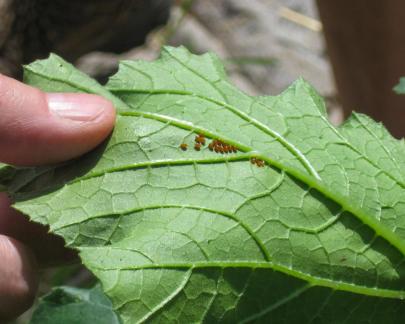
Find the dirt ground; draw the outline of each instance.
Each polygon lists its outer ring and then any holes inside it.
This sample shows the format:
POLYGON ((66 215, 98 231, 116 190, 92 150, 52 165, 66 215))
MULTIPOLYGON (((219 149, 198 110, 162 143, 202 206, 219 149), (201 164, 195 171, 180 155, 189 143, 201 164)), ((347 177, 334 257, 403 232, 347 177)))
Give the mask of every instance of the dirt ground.
POLYGON ((326 53, 322 33, 322 26, 318 19, 317 9, 313 0, 196 0, 192 1, 175 1, 172 9, 169 25, 151 33, 145 46, 136 48, 120 55, 101 53, 91 53, 81 58, 77 63, 81 69, 103 81, 117 69, 118 61, 122 59, 153 59, 157 57, 161 46, 167 44, 176 46, 183 45, 189 48, 192 52, 201 53, 212 51, 218 54, 225 61, 227 69, 233 82, 244 91, 252 95, 263 94, 278 94, 301 76, 311 83, 326 100, 332 122, 337 123, 341 122, 342 114, 336 98, 336 93, 331 70, 326 53), (191 3, 189 7, 185 3, 191 3))

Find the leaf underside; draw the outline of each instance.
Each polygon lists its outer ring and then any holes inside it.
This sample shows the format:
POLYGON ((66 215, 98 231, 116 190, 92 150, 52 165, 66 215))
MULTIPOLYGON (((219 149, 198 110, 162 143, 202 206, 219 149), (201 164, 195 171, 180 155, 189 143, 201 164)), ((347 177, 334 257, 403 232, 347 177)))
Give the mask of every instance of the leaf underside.
POLYGON ((25 68, 25 82, 47 91, 98 93, 113 101, 117 109, 117 120, 114 132, 102 146, 77 161, 56 167, 20 170, 8 184, 8 190, 16 201, 15 207, 38 222, 50 225, 51 231, 63 237, 68 245, 79 250, 82 261, 99 279, 115 310, 125 323, 150 322, 197 322, 346 323, 397 323, 405 321, 405 264, 405 157, 404 142, 393 139, 382 125, 361 114, 355 114, 338 129, 329 123, 322 98, 304 81, 299 80, 277 97, 250 97, 228 83, 221 63, 214 54, 192 55, 184 48, 166 47, 156 62, 123 61, 118 72, 104 88, 55 55, 46 60, 35 62, 25 68), (214 139, 236 148, 232 153, 218 153, 207 148, 214 139), (197 133, 205 136, 206 144, 199 150, 193 149, 197 133), (264 167, 251 163, 252 158, 262 162, 264 167), (182 143, 189 145, 186 151, 179 148, 182 143))
POLYGON ((99 285, 91 289, 80 289, 62 286, 54 289, 48 294, 41 298, 38 306, 35 310, 31 319, 30 324, 45 324, 66 323, 85 324, 89 323, 108 324, 119 324, 120 321, 116 314, 113 312, 111 302, 103 293, 99 285))

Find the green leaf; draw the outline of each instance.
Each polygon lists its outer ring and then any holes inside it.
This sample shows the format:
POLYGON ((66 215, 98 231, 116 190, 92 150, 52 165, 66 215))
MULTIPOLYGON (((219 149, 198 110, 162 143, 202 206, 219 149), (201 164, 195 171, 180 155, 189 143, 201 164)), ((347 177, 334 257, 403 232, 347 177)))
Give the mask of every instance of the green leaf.
POLYGON ((363 115, 355 114, 339 129, 328 122, 323 100, 305 81, 299 80, 277 97, 250 97, 228 83, 221 63, 214 54, 192 55, 184 48, 168 48, 163 49, 161 58, 154 62, 124 61, 105 89, 55 56, 26 67, 26 82, 48 91, 82 91, 104 95, 116 103, 118 115, 114 133, 100 148, 77 161, 49 169, 20 170, 9 188, 16 201, 16 207, 37 222, 48 224, 53 232, 64 237, 68 245, 79 250, 83 262, 100 280, 104 290, 125 323, 152 322, 230 322, 267 322, 278 323, 341 322, 397 323, 405 321, 405 264, 405 159, 404 142, 395 140, 383 127, 363 115), (205 146, 199 151, 193 149, 196 134, 203 134, 208 142, 219 140, 237 148, 237 153, 219 154, 205 146), (264 162, 264 168, 251 163, 252 157, 264 162), (188 144, 188 151, 178 148, 183 143, 188 144))
POLYGON ((64 323, 87 324, 91 323, 108 324, 120 323, 119 317, 113 312, 110 300, 104 294, 101 287, 97 286, 91 289, 81 289, 63 286, 55 288, 48 294, 41 298, 37 307, 34 312, 30 324, 55 324, 64 323))
POLYGON ((13 167, 3 163, 0 163, 0 192, 7 191, 8 187, 8 181, 12 179, 14 179, 13 178, 15 174, 15 170, 13 167))
POLYGON ((399 84, 394 87, 393 90, 398 94, 405 94, 405 77, 401 77, 400 80, 399 84))

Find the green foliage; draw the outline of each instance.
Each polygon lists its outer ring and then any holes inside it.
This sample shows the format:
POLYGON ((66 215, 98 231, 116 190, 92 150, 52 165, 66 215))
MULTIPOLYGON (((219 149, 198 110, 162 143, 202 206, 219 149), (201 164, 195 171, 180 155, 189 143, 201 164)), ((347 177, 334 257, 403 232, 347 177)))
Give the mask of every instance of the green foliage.
POLYGON ((394 91, 398 94, 405 94, 405 77, 401 77, 403 78, 400 78, 400 80, 399 84, 394 87, 394 91))
POLYGON ((61 287, 55 288, 52 292, 41 298, 38 306, 34 311, 30 324, 57 324, 64 323, 87 324, 91 323, 104 324, 120 324, 119 318, 112 310, 112 306, 110 301, 104 294, 99 286, 92 289, 80 289, 68 287, 61 287))
POLYGON ((82 261, 98 278, 123 322, 184 323, 202 322, 321 323, 399 323, 405 321, 405 264, 405 157, 404 142, 395 140, 382 126, 363 115, 355 114, 338 129, 329 123, 322 98, 304 81, 300 79, 278 97, 250 97, 227 82, 222 65, 214 54, 193 55, 183 48, 165 48, 160 59, 154 62, 137 61, 121 63, 119 71, 104 88, 56 56, 26 66, 25 81, 46 91, 71 91, 101 94, 114 102, 118 113, 116 127, 110 138, 97 150, 72 163, 50 168, 19 170, 7 187, 16 201, 16 207, 37 222, 50 225, 51 231, 64 237, 68 245, 79 250, 82 261), (217 153, 206 146, 215 139, 237 148, 237 153, 217 153), (208 142, 200 151, 193 149, 196 134, 203 134, 208 142), (253 158, 264 162, 264 168, 250 162, 253 158), (188 144, 188 151, 178 148, 183 143, 188 144))
POLYGON ((2 163, 0 163, 0 177, 1 181, 0 186, 0 192, 5 191, 7 191, 7 181, 13 179, 13 178, 15 174, 15 169, 12 167, 6 164, 2 163))

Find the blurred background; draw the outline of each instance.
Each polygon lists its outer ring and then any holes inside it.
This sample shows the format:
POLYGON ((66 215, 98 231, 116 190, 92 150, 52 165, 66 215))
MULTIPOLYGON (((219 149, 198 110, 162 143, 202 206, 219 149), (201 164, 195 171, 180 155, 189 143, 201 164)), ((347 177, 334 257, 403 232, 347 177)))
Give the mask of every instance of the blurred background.
POLYGON ((249 94, 278 94, 300 76, 311 82, 327 101, 333 123, 339 123, 342 119, 342 112, 337 100, 331 69, 325 49, 320 21, 315 2, 311 0, 207 0, 96 1, 24 1, 0 0, 0 49, 0 71, 21 79, 21 65, 41 57, 46 57, 49 51, 56 52, 101 82, 105 82, 110 75, 116 72, 119 59, 155 59, 163 45, 184 45, 194 53, 215 52, 224 60, 231 79, 236 85, 249 94))
MULTIPOLYGON (((354 110, 364 112, 386 125, 395 136, 402 137, 405 133, 405 98, 395 94, 392 90, 401 76, 405 76, 405 2, 401 0, 317 0, 97 0, 0 0, 0 72, 19 79, 23 78, 21 66, 39 58, 46 58, 50 52, 55 52, 104 84, 110 76, 117 71, 119 61, 125 59, 156 59, 163 45, 185 46, 194 53, 214 52, 222 58, 233 83, 247 93, 253 95, 277 95, 299 77, 303 77, 312 84, 325 99, 331 121, 338 126, 354 110)), ((78 265, 71 265, 44 271, 41 289, 41 295, 55 285, 89 286, 94 282, 92 276, 78 265)), ((29 312, 18 321, 23 324, 29 317, 29 312)))
POLYGON ((155 59, 163 45, 184 45, 197 54, 212 50, 223 59, 233 82, 249 94, 278 94, 299 77, 303 77, 312 84, 326 100, 332 122, 338 124, 354 110, 364 112, 386 125, 395 137, 405 136, 405 97, 395 95, 392 90, 400 76, 405 75, 405 3, 401 0, 338 0, 114 0, 0 0, 0 72, 18 78, 22 78, 21 65, 46 56, 51 52, 57 53, 103 83, 117 70, 118 61, 122 59, 155 59))

